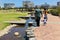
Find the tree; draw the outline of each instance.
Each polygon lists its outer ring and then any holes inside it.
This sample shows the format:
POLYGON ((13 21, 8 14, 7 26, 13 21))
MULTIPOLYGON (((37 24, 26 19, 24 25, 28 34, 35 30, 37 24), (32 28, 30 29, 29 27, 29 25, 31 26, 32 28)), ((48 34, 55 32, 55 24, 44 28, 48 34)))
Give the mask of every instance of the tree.
POLYGON ((58 7, 56 6, 51 6, 52 9, 56 9, 58 7))
POLYGON ((3 9, 1 7, 0 5, 0 9, 3 9))
POLYGON ((40 5, 36 5, 35 8, 40 8, 40 5))
POLYGON ((58 11, 58 15, 60 16, 60 6, 59 6, 55 9, 58 11))
POLYGON ((34 7, 34 3, 30 1, 23 1, 23 7, 27 10, 34 7))
POLYGON ((46 3, 44 4, 42 4, 40 8, 44 8, 48 9, 50 5, 46 3))

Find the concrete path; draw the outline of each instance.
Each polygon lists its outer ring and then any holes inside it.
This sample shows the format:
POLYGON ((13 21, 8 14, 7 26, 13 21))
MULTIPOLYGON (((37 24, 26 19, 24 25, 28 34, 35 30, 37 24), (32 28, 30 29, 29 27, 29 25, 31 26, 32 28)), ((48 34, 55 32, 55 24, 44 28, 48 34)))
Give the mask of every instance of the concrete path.
POLYGON ((48 20, 46 26, 42 26, 44 25, 42 23, 41 26, 35 29, 34 32, 36 39, 37 40, 60 40, 60 18, 56 16, 51 16, 53 15, 48 14, 48 20))

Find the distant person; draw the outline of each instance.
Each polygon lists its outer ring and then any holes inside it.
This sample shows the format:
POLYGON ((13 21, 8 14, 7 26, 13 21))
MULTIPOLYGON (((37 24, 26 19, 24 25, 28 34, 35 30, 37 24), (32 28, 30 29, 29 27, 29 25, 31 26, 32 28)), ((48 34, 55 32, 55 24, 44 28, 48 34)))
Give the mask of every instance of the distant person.
POLYGON ((40 20, 42 16, 42 11, 38 8, 36 9, 35 10, 35 20, 38 27, 40 26, 40 20))
POLYGON ((44 21, 43 19, 44 25, 45 25, 48 19, 47 15, 48 13, 47 9, 44 8, 44 12, 43 10, 44 16, 44 21))

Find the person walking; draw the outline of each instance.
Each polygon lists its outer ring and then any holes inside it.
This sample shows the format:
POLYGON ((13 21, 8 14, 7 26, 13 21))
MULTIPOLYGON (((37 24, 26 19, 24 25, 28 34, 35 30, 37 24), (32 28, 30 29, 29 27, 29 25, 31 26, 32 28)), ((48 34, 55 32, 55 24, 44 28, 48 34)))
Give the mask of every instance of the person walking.
POLYGON ((38 8, 36 9, 35 10, 35 20, 38 27, 40 26, 40 22, 42 15, 42 11, 38 8))
POLYGON ((47 9, 44 8, 44 20, 43 21, 45 26, 48 19, 47 15, 48 13, 47 9))

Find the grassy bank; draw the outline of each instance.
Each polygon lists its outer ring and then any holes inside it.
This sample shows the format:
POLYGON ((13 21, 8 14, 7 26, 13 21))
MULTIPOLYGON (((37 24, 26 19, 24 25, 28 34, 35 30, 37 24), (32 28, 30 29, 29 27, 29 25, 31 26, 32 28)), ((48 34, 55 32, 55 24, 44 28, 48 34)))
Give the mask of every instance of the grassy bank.
POLYGON ((26 16, 27 14, 27 12, 6 12, 8 11, 4 12, 0 11, 0 30, 1 30, 8 26, 10 24, 8 23, 3 22, 6 21, 13 21, 11 20, 15 21, 16 19, 16 21, 21 19, 17 18, 20 16, 26 16))

